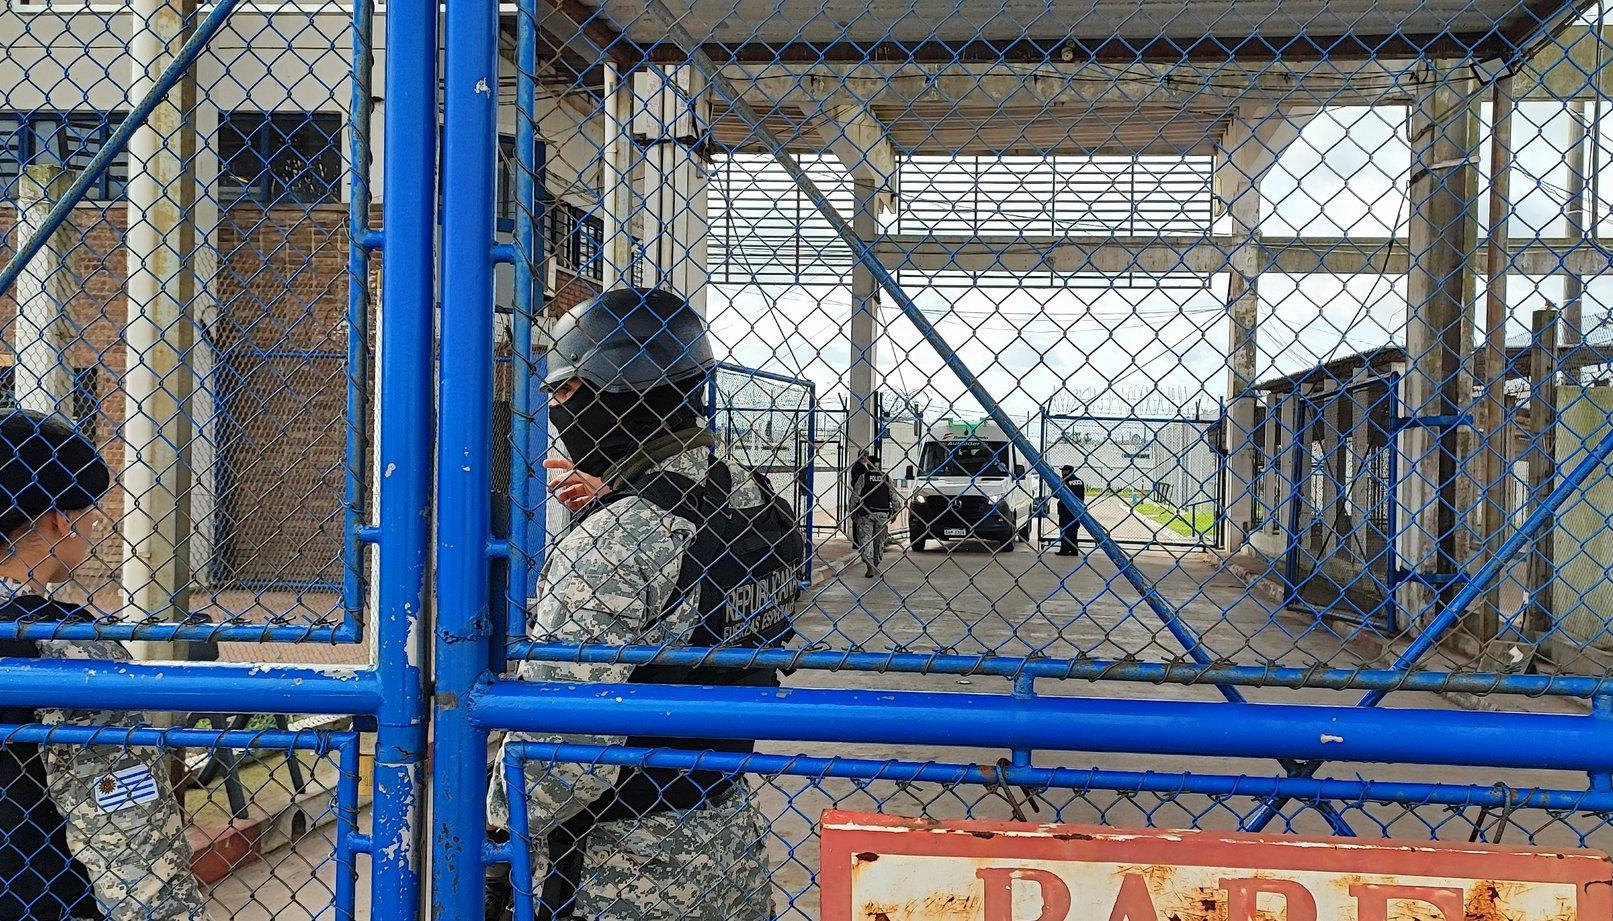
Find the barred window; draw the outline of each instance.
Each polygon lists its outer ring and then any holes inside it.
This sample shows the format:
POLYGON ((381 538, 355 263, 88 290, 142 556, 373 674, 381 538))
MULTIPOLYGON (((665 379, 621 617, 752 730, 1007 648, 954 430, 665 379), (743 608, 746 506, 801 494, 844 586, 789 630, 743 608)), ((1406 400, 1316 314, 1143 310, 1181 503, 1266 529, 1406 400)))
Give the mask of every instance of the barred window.
MULTIPOLYGON (((74 172, 82 171, 101 150, 124 117, 122 112, 60 112, 0 113, 0 200, 15 202, 18 194, 18 180, 25 166, 40 164, 58 165, 74 172)), ((93 201, 116 201, 125 197, 128 178, 127 152, 120 152, 108 169, 91 188, 87 198, 93 201)))
POLYGON ((340 201, 343 170, 342 136, 343 116, 335 113, 238 111, 221 114, 217 143, 220 161, 219 197, 226 202, 246 201, 266 205, 331 203, 340 201))
MULTIPOLYGON (((74 369, 74 391, 72 401, 72 414, 81 431, 93 438, 99 411, 99 369, 93 366, 74 369)), ((11 411, 19 407, 15 384, 16 370, 14 365, 0 365, 0 411, 11 411)))

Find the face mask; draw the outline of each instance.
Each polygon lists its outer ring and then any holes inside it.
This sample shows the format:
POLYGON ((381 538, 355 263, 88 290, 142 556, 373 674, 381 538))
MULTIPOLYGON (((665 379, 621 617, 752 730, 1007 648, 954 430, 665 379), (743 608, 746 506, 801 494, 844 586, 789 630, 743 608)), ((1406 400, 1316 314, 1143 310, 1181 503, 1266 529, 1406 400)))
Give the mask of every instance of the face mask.
POLYGON ((660 435, 699 425, 699 417, 687 391, 675 386, 658 387, 644 393, 603 393, 586 383, 564 403, 551 403, 549 412, 562 446, 577 469, 600 478, 615 465, 629 458, 648 441, 660 435))

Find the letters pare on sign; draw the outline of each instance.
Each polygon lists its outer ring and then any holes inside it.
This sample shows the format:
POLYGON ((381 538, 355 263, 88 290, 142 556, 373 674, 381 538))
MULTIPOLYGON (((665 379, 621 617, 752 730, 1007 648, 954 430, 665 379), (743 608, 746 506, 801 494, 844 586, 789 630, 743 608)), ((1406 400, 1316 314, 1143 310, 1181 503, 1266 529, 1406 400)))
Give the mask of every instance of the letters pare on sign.
POLYGON ((1601 852, 1384 840, 1299 838, 1209 832, 984 822, 935 822, 830 810, 822 818, 822 873, 823 921, 915 921, 938 918, 961 921, 1311 921, 1467 921, 1474 918, 1516 921, 1602 921, 1613 916, 1613 863, 1601 852))

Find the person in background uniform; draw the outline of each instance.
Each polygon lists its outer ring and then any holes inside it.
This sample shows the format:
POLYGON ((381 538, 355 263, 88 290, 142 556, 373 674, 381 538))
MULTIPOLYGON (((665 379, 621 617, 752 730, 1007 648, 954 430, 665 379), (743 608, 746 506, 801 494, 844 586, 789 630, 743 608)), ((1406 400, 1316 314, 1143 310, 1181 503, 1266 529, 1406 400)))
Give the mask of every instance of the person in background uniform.
POLYGON ((847 494, 852 500, 848 503, 852 519, 852 541, 854 552, 862 549, 856 526, 857 505, 862 489, 862 484, 869 470, 870 454, 868 450, 860 450, 847 471, 846 484, 847 494))
MULTIPOLYGON (((1060 556, 1072 556, 1079 555, 1078 538, 1080 527, 1077 510, 1060 500, 1059 511, 1060 556)), ((1061 481, 1084 505, 1086 492, 1084 483, 1077 475, 1073 465, 1064 465, 1061 469, 1061 481)))
MULTIPOLYGON (((558 321, 545 384, 560 444, 570 458, 546 463, 557 475, 550 489, 573 514, 571 526, 550 551, 527 623, 530 638, 551 643, 769 646, 755 631, 786 606, 792 614, 805 552, 791 511, 762 480, 715 456, 715 441, 704 424, 704 380, 714 364, 703 321, 684 300, 666 291, 629 289, 608 292, 576 308, 558 321), (710 560, 743 554, 746 534, 775 542, 794 540, 791 567, 721 595, 705 580, 723 566, 710 560), (676 482, 706 510, 693 515, 662 487, 676 482), (744 519, 713 548, 714 521, 744 519), (700 578, 691 588, 689 568, 700 578)), ((759 921, 772 916, 770 875, 765 852, 766 827, 748 780, 707 773, 529 763, 525 782, 541 918, 688 919, 695 921, 759 921)), ((779 686, 776 670, 521 662, 517 675, 522 680, 621 683, 637 680, 667 683, 779 686)), ((633 740, 639 746, 751 751, 751 743, 720 740, 633 740)), ((626 737, 596 735, 534 736, 511 733, 503 744, 524 740, 622 746, 626 737)), ((499 771, 490 795, 490 818, 507 815, 509 796, 499 771)))
MULTIPOLYGON (((0 747, 0 919, 39 921, 72 918, 142 921, 205 918, 204 900, 190 868, 191 855, 179 804, 168 778, 165 759, 157 750, 116 744, 91 746, 6 744, 0 747)), ((0 623, 91 623, 95 618, 86 608, 48 598, 51 586, 65 582, 92 554, 91 532, 101 518, 95 505, 111 485, 110 471, 94 447, 63 418, 15 410, 0 419, 0 623)), ((8 657, 128 660, 131 656, 119 641, 2 640, 0 654, 8 657)), ((115 710, 7 709, 0 716, 4 722, 120 727, 143 725, 143 714, 115 710)))
POLYGON ((876 578, 882 560, 884 548, 888 540, 888 525, 894 509, 893 485, 883 471, 877 457, 868 457, 856 496, 853 517, 853 531, 860 555, 866 566, 866 578, 876 578))

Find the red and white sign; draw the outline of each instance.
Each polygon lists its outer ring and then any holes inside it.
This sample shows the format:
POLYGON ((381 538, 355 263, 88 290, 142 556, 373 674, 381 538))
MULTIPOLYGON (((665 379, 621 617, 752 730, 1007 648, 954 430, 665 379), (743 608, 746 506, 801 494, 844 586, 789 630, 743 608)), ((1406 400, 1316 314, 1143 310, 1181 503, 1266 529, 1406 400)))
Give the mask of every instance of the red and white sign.
POLYGON ((821 873, 822 921, 1361 921, 1610 921, 1613 917, 1613 866, 1607 855, 1591 851, 1337 838, 1266 837, 1242 834, 983 822, 936 822, 830 810, 822 818, 821 873))

